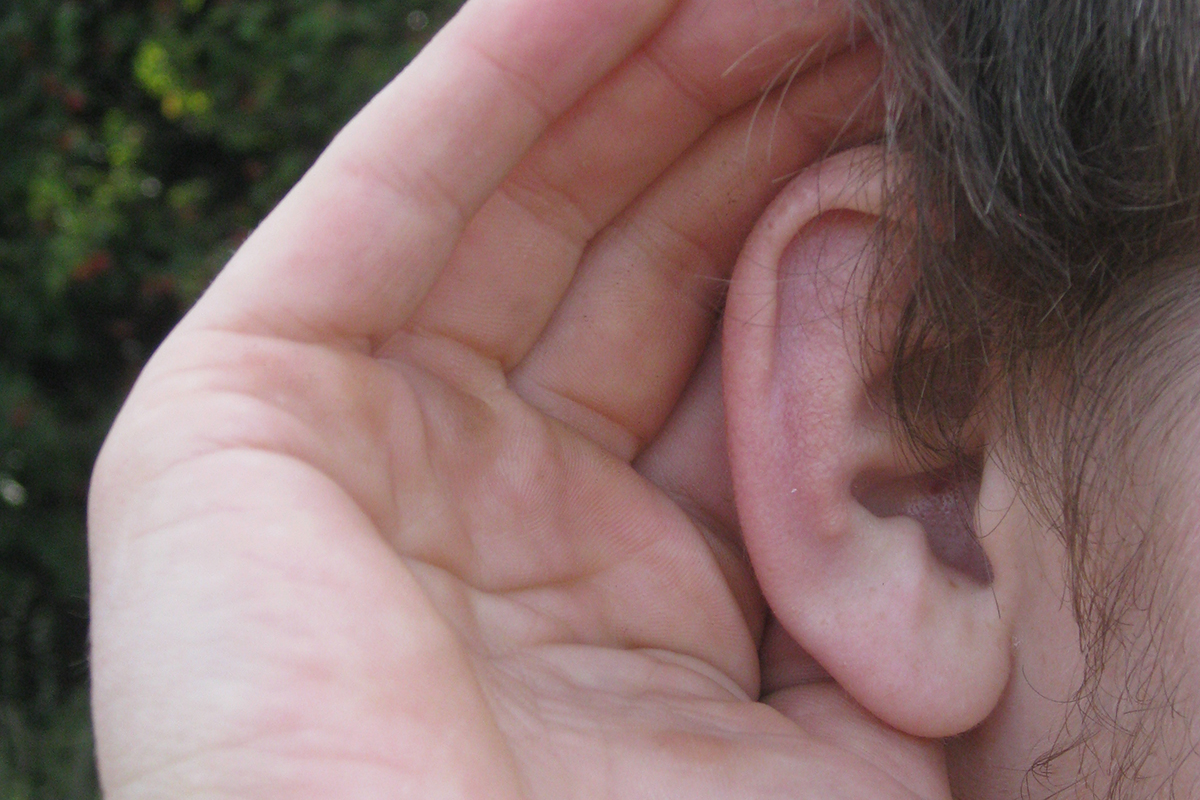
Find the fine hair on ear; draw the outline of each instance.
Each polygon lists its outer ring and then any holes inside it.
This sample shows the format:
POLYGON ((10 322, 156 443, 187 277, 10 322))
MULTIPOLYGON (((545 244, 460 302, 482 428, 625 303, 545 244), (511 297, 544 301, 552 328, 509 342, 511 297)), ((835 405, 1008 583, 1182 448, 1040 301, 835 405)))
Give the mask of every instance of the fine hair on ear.
MULTIPOLYGON (((1058 531, 1069 555, 1072 598, 1089 672, 1079 698, 1093 720, 1101 703, 1129 702, 1129 697, 1098 700, 1101 677, 1116 650, 1132 659, 1130 638, 1150 648, 1128 617, 1138 608, 1146 625, 1147 599, 1168 549, 1159 496, 1141 501, 1149 509, 1124 525, 1112 525, 1115 505, 1128 495, 1139 442, 1160 442, 1182 411, 1177 392, 1152 393, 1149 388, 1177 384, 1194 372, 1194 341, 1179 342, 1178 325, 1195 327, 1200 209, 1200 5, 1190 0, 860 0, 858 9, 885 56, 886 157, 891 163, 879 236, 875 294, 888 293, 893 269, 916 275, 894 333, 862 345, 869 351, 888 345, 893 418, 919 456, 935 462, 965 454, 972 416, 984 400, 1003 415, 1011 472, 1049 525, 1058 531)), ((1122 792, 1120 776, 1138 771, 1116 767, 1112 784, 1091 791, 1116 797, 1122 792)), ((1125 760, 1133 765, 1153 743, 1129 741, 1125 760)), ((1146 687, 1130 684, 1119 691, 1130 696, 1146 687)), ((1078 729, 1069 738, 1076 744, 1089 733, 1078 729)))

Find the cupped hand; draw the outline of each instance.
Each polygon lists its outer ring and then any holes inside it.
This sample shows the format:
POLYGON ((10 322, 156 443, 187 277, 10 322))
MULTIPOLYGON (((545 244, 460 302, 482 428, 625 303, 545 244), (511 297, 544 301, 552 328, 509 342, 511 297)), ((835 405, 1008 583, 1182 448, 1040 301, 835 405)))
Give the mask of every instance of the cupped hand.
POLYGON ((786 688, 760 702, 758 651, 766 614, 739 548, 727 481, 716 365, 710 344, 725 280, 741 242, 782 178, 836 148, 870 137, 876 54, 855 39, 838 3, 636 0, 475 0, 358 116, 244 246, 145 368, 95 468, 90 510, 94 710, 100 773, 107 797, 371 798, 943 797, 937 749, 881 728, 828 685, 786 688))

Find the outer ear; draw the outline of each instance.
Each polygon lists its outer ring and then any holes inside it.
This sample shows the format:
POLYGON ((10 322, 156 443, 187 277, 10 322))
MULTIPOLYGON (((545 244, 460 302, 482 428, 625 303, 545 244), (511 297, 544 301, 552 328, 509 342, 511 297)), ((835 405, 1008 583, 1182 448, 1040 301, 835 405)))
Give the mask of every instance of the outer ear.
POLYGON ((870 148, 841 153, 795 178, 766 212, 747 243, 734 274, 725 311, 724 386, 735 495, 746 545, 766 598, 779 622, 857 701, 883 721, 910 734, 935 738, 960 733, 980 723, 996 705, 1009 679, 1011 630, 1005 614, 1017 582, 1012 555, 1000 537, 980 537, 987 555, 973 558, 978 475, 960 474, 961 485, 948 487, 945 474, 919 473, 894 439, 884 413, 871 401, 870 386, 884 381, 885 357, 863 363, 863 324, 879 325, 882 332, 912 286, 901 281, 888 288, 891 311, 864 307, 864 290, 874 264, 873 239, 882 192, 880 151, 870 148))

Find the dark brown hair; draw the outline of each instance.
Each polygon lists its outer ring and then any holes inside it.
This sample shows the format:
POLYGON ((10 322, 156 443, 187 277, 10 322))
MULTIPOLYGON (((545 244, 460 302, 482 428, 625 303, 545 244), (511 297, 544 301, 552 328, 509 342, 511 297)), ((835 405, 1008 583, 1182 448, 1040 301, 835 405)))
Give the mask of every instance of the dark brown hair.
MULTIPOLYGON (((1107 663, 1155 659, 1163 647, 1161 594, 1152 565, 1166 557, 1166 541, 1155 532, 1163 497, 1140 498, 1139 514, 1120 518, 1142 458, 1186 408, 1165 408, 1178 381, 1197 372, 1198 339, 1179 334, 1200 325, 1200 2, 1185 0, 863 0, 863 16, 886 57, 887 143, 893 178, 889 187, 890 220, 881 227, 883 264, 903 265, 918 275, 891 349, 894 414, 919 454, 934 463, 971 458, 969 430, 984 398, 1001 410, 1013 463, 1006 465, 1028 488, 1046 522, 1059 531, 1070 557, 1073 599, 1088 670, 1061 747, 1039 763, 1045 771, 1062 752, 1084 747, 1097 725, 1116 725, 1101 694, 1107 663)), ((1118 769, 1104 788, 1079 779, 1095 793, 1122 797, 1154 755, 1152 734, 1130 738, 1118 769)), ((1170 689, 1164 676, 1155 687, 1127 685, 1123 692, 1159 697, 1170 689)), ((894 273, 881 269, 875 288, 881 292, 894 273)))

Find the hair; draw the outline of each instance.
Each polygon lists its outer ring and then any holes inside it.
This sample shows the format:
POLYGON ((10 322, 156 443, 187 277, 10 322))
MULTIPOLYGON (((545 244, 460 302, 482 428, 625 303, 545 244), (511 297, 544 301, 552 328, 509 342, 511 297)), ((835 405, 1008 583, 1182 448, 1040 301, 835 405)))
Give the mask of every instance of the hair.
MULTIPOLYGON (((1191 408, 1200 368, 1200 278, 1200 0, 862 0, 862 17, 885 54, 886 148, 892 166, 886 219, 880 230, 882 259, 874 290, 882 293, 898 267, 917 277, 890 350, 894 416, 916 451, 932 463, 971 461, 970 430, 984 406, 999 409, 1010 460, 1004 464, 1033 498, 1036 511, 1059 533, 1069 556, 1069 580, 1087 674, 1057 748, 1039 761, 1027 780, 1045 779, 1063 753, 1085 751, 1100 727, 1131 729, 1118 710, 1140 702, 1141 715, 1170 712, 1171 679, 1160 664, 1168 659, 1170 587, 1155 578, 1172 545, 1161 524, 1175 489, 1163 472, 1164 492, 1149 497, 1136 479, 1191 408), (1132 673, 1155 675, 1112 688, 1117 667, 1132 673)), ((1094 754, 1093 773, 1077 777, 1096 796, 1125 797, 1160 759, 1152 723, 1122 735, 1118 765, 1112 753, 1094 754)))

